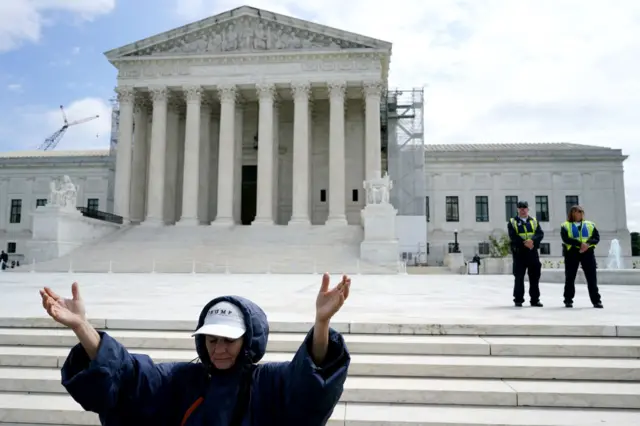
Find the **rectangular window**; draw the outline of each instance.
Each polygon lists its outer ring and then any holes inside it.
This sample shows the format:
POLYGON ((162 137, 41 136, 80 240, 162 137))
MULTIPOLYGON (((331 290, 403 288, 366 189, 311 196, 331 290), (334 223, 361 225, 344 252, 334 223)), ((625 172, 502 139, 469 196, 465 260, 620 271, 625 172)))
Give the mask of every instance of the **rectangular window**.
POLYGON ((22 200, 20 199, 12 199, 11 202, 10 219, 10 223, 20 223, 21 221, 21 214, 22 200))
POLYGON ((36 202, 36 208, 42 206, 46 206, 47 204, 47 199, 45 198, 41 198, 43 199, 37 199, 36 202))
POLYGON ((426 196, 425 199, 425 205, 426 221, 429 222, 430 222, 430 209, 429 196, 426 196))
POLYGON ((489 209, 488 196, 476 196, 475 202, 476 204, 476 222, 489 222, 489 209))
POLYGON ((478 245, 478 254, 481 255, 486 255, 484 256, 490 255, 490 243, 486 242, 480 242, 478 245))
POLYGON ((352 202, 358 202, 359 195, 358 190, 359 189, 353 189, 352 192, 352 202))
POLYGON ((7 245, 7 252, 8 254, 12 254, 16 253, 17 249, 17 243, 15 242, 8 242, 7 245))
POLYGON ((322 202, 326 202, 326 189, 321 189, 320 192, 320 201, 322 202))
POLYGON ((536 217, 538 221, 543 222, 549 222, 549 207, 548 196, 535 196, 536 208, 536 217))
POLYGON ((540 246, 540 254, 543 255, 549 255, 551 254, 550 249, 550 243, 541 243, 540 246))
POLYGON ((579 205, 579 196, 575 195, 568 195, 565 197, 566 205, 566 209, 567 215, 572 207, 576 205, 579 205))
POLYGON ((506 219, 507 221, 511 218, 516 216, 518 213, 517 205, 518 203, 518 196, 506 196, 505 199, 505 209, 506 219))
POLYGON ((458 196, 446 196, 446 222, 459 222, 459 201, 458 196))
POLYGON ((97 211, 99 210, 99 199, 97 198, 89 198, 87 201, 87 208, 88 210, 97 211))

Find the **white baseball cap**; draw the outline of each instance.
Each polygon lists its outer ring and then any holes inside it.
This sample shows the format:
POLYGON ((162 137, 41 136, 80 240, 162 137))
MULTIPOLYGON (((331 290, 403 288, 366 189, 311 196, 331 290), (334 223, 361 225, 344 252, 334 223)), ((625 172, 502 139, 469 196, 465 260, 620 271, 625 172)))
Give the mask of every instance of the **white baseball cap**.
POLYGON ((204 323, 193 335, 210 335, 233 339, 237 339, 244 335, 246 331, 246 326, 243 314, 239 308, 230 302, 223 301, 216 304, 210 308, 205 318, 204 323))

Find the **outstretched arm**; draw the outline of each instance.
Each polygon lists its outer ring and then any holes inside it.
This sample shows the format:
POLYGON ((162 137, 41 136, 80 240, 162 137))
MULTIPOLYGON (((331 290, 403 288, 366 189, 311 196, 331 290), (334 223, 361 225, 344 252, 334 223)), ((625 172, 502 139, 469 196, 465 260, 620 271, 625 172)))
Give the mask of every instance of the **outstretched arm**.
POLYGON ((102 416, 113 416, 119 413, 137 416, 148 421, 168 405, 160 400, 169 394, 169 387, 178 364, 154 364, 148 356, 130 354, 121 344, 104 332, 98 332, 86 319, 84 303, 77 283, 72 283, 72 299, 63 298, 47 287, 40 291, 43 306, 47 312, 55 321, 72 329, 78 338, 80 343, 72 348, 61 370, 62 384, 73 398, 86 410, 98 413, 102 416))
POLYGON ((349 294, 351 280, 345 276, 337 286, 329 291, 329 276, 325 273, 316 304, 316 319, 314 327, 310 330, 291 362, 265 366, 283 396, 277 405, 281 407, 282 422, 288 424, 302 424, 310 426, 321 426, 326 424, 342 394, 350 362, 350 356, 343 338, 338 332, 330 328, 330 320, 341 307, 349 294))

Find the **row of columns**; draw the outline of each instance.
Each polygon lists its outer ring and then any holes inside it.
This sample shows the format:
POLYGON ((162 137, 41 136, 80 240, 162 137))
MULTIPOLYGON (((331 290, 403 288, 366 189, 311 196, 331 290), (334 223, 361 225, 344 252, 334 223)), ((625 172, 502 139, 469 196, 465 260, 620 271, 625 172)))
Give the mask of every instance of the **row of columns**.
MULTIPOLYGON (((186 102, 186 120, 183 177, 182 213, 177 225, 195 226, 203 220, 202 196, 199 179, 203 156, 209 157, 209 145, 206 138, 201 137, 201 121, 204 90, 199 86, 184 86, 183 90, 186 102)), ((277 151, 278 143, 275 108, 276 88, 274 84, 256 84, 259 106, 257 203, 256 224, 274 224, 274 198, 277 182, 277 151)), ((291 224, 310 224, 310 181, 311 85, 308 81, 291 84, 294 104, 293 147, 293 184, 291 224)), ((240 90, 234 84, 216 87, 220 106, 217 205, 215 224, 230 225, 234 223, 234 181, 238 176, 234 169, 236 134, 235 115, 240 90)), ((147 215, 143 223, 150 225, 162 225, 165 190, 165 169, 167 145, 167 103, 170 92, 166 86, 150 86, 149 91, 152 102, 151 144, 148 164, 147 215)), ((345 198, 345 109, 346 81, 327 83, 330 106, 329 165, 329 213, 327 224, 346 225, 345 198)), ((132 87, 121 86, 116 89, 120 105, 119 130, 116 163, 115 192, 115 213, 123 217, 125 221, 130 220, 132 187, 138 190, 145 180, 132 179, 132 163, 139 167, 138 151, 132 153, 135 93, 132 87)), ((365 179, 371 179, 381 174, 380 103, 382 87, 380 82, 364 83, 363 93, 365 100, 365 179)))

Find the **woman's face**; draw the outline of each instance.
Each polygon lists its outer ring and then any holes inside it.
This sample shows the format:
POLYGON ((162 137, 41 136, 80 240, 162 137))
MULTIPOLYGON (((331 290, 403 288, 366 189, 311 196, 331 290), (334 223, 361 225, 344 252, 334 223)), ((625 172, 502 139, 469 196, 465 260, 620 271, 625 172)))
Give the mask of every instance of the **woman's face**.
POLYGON ((584 216, 584 212, 581 210, 575 210, 573 214, 573 218, 575 222, 580 222, 582 221, 584 216))
POLYGON ((221 370, 225 370, 233 367, 242 348, 243 344, 243 337, 234 340, 222 337, 208 335, 205 337, 206 341, 206 347, 211 361, 215 368, 221 370))

